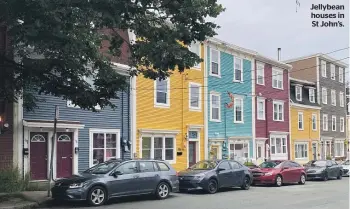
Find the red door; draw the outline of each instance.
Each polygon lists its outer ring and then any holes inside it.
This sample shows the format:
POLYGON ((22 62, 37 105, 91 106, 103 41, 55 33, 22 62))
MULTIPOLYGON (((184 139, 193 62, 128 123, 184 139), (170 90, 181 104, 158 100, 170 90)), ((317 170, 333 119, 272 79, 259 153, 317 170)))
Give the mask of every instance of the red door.
POLYGON ((63 178, 70 177, 72 174, 72 162, 73 158, 72 151, 73 148, 72 143, 73 133, 71 132, 58 132, 57 135, 57 153, 56 157, 57 165, 56 171, 57 169, 57 178, 63 178))
POLYGON ((31 180, 46 180, 47 178, 47 167, 48 169, 47 160, 47 147, 48 133, 46 132, 30 132, 30 164, 31 180))
POLYGON ((197 161, 196 156, 197 156, 196 151, 196 142, 192 141, 189 141, 189 148, 188 146, 189 152, 189 166, 190 166, 194 165, 197 161))

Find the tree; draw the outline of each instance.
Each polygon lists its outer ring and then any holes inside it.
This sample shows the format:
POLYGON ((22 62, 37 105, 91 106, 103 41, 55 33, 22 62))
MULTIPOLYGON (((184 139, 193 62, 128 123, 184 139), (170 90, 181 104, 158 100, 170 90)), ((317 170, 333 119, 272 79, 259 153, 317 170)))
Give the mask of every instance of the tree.
POLYGON ((109 106, 114 107, 111 99, 118 98, 116 92, 123 90, 128 86, 124 76, 119 75, 110 65, 110 56, 105 53, 101 53, 100 47, 102 42, 108 40, 110 44, 109 51, 111 56, 119 56, 121 44, 126 42, 117 30, 132 30, 139 39, 130 45, 130 66, 137 70, 131 70, 131 75, 136 75, 140 73, 149 78, 155 79, 159 78, 163 79, 176 70, 182 72, 202 60, 180 43, 187 45, 197 41, 203 41, 208 37, 216 35, 215 31, 219 26, 205 19, 209 17, 215 18, 225 9, 215 0, 72 0, 0 0, 0 25, 5 26, 16 61, 11 54, 0 53, 0 98, 11 101, 16 101, 19 96, 25 97, 25 108, 30 109, 35 107, 37 93, 47 94, 68 99, 82 108, 95 111, 94 107, 98 104, 102 107, 109 106), (94 87, 88 84, 82 77, 94 75, 94 87), (113 32, 106 35, 101 33, 101 29, 109 29, 113 32), (31 91, 22 91, 22 89, 31 89, 31 91), (137 66, 143 66, 142 71, 137 66))

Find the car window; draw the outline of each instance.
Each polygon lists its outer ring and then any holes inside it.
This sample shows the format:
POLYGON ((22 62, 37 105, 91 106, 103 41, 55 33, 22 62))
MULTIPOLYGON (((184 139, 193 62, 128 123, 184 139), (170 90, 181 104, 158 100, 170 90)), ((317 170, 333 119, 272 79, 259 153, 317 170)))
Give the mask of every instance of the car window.
POLYGON ((290 167, 291 168, 295 166, 290 162, 288 161, 284 163, 283 166, 284 167, 290 167))
POLYGON ((109 161, 102 163, 101 163, 94 166, 82 172, 84 173, 101 174, 105 174, 109 172, 115 168, 116 166, 120 164, 120 162, 109 161))
POLYGON ((288 162, 291 164, 291 167, 302 167, 297 163, 292 161, 288 162))
POLYGON ((168 166, 164 163, 160 162, 158 162, 158 165, 160 169, 160 171, 169 171, 170 170, 168 166))
POLYGON ((274 168, 277 164, 275 162, 269 161, 268 162, 264 162, 258 166, 261 168, 274 168))
POLYGON ((122 173, 123 174, 130 174, 137 173, 137 167, 136 162, 128 162, 124 164, 123 164, 117 168, 116 169, 115 171, 118 171, 122 173))
POLYGON ((217 166, 217 162, 215 161, 206 160, 198 162, 190 167, 190 169, 195 170, 209 170, 213 169, 217 166))
POLYGON ((230 170, 231 169, 230 164, 226 161, 224 162, 222 162, 219 166, 220 169, 230 170))
POLYGON ((344 162, 343 165, 349 165, 349 160, 348 160, 344 162))
POLYGON ((328 165, 328 161, 320 160, 319 161, 315 161, 309 165, 312 167, 326 167, 324 166, 328 165))
POLYGON ((332 161, 332 165, 339 165, 334 161, 332 161))
POLYGON ((230 166, 231 164, 232 169, 238 169, 242 167, 240 164, 234 161, 230 161, 230 166))
POLYGON ((156 162, 151 162, 153 163, 153 167, 155 171, 159 171, 159 168, 156 162))
POLYGON ((140 168, 140 172, 153 172, 155 171, 154 167, 153 162, 149 161, 141 161, 139 162, 140 168))

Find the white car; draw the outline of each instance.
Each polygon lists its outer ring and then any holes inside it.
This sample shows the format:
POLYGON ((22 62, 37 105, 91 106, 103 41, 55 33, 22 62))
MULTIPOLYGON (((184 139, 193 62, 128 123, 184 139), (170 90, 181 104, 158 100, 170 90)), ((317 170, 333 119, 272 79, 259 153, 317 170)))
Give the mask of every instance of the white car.
POLYGON ((343 176, 348 176, 349 178, 349 171, 350 169, 349 160, 346 160, 343 164, 342 162, 343 172, 343 176))

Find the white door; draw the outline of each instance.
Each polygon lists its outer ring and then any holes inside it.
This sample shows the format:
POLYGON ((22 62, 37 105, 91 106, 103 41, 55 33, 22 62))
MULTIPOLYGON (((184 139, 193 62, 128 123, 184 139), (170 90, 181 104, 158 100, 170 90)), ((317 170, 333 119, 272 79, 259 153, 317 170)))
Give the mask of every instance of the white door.
POLYGON ((264 161, 265 157, 265 153, 264 144, 257 144, 256 149, 256 153, 257 161, 258 163, 262 163, 264 161))

